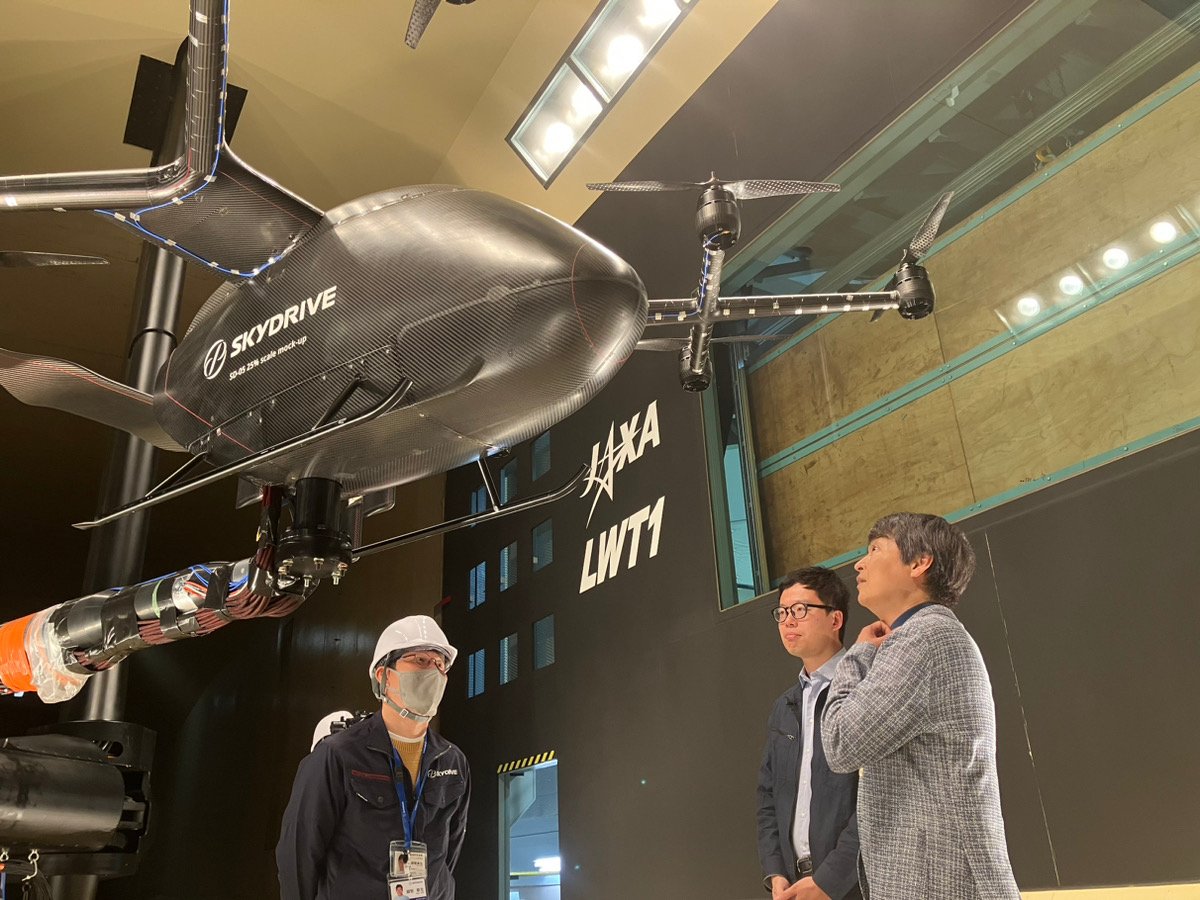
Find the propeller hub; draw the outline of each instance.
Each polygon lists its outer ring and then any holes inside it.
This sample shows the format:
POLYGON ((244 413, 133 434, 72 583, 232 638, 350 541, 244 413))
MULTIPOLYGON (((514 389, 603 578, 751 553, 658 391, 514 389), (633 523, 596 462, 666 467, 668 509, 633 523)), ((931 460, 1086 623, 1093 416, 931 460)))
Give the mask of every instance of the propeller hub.
POLYGON ((704 392, 709 386, 713 376, 713 369, 711 356, 706 356, 703 366, 698 372, 692 364, 693 359, 691 341, 680 350, 679 357, 679 374, 681 386, 688 392, 704 392))
POLYGON ((734 194, 728 189, 719 185, 714 185, 703 190, 699 197, 696 214, 696 231, 703 245, 710 249, 728 250, 736 244, 740 233, 740 210, 734 194))
POLYGON ((934 290, 926 270, 918 264, 906 262, 900 266, 895 276, 894 288, 898 294, 899 314, 906 319, 922 319, 934 311, 934 290))

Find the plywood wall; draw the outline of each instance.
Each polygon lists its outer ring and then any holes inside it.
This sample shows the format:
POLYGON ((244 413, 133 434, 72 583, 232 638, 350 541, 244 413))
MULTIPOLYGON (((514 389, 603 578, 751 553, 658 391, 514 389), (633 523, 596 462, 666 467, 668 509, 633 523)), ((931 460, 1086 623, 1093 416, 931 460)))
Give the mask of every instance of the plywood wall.
POLYGON ((938 310, 932 317, 912 324, 892 315, 870 327, 861 317, 843 315, 749 376, 756 448, 760 461, 795 446, 815 433, 843 422, 891 392, 945 364, 992 347, 989 362, 774 472, 759 481, 772 578, 793 566, 826 560, 862 545, 872 520, 898 508, 950 514, 1200 415, 1200 259, 1173 259, 1146 238, 1148 226, 1165 213, 1177 216, 1182 232, 1200 212, 1200 84, 1180 89, 1196 76, 1189 72, 1161 95, 1166 101, 1141 118, 1099 132, 1108 138, 1064 166, 1037 175, 995 205, 996 211, 927 260, 938 293, 938 310), (1098 261, 1105 247, 1125 246, 1133 260, 1153 260, 1155 277, 1130 278, 1123 284, 1098 261), (1100 301, 1079 315, 1063 314, 1080 302, 1056 289, 1060 276, 1079 271, 1100 301), (1015 301, 1029 292, 1041 298, 1044 313, 1031 322, 1015 314, 1015 301), (1041 333, 1027 331, 1049 317, 1062 323, 1041 333))

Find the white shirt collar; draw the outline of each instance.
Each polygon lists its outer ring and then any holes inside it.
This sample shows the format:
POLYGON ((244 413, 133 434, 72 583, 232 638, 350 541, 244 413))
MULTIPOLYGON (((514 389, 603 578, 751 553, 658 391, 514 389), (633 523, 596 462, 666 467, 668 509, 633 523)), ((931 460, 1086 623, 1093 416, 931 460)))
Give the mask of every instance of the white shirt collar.
POLYGON ((811 676, 802 668, 799 677, 802 684, 806 686, 814 682, 823 684, 831 682, 838 664, 845 655, 847 651, 843 647, 828 660, 811 676))

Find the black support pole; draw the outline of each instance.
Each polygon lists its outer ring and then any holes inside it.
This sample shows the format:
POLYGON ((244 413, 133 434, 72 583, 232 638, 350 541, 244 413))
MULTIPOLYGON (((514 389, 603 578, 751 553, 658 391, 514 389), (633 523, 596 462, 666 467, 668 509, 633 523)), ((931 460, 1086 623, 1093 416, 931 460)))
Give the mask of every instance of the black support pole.
MULTIPOLYGON (((156 376, 174 348, 185 269, 184 259, 146 243, 140 256, 125 383, 150 394, 154 389, 156 376)), ((144 511, 104 525, 92 533, 82 593, 139 582, 144 564, 149 512, 144 511)), ((126 433, 117 433, 97 508, 103 512, 137 499, 149 490, 155 479, 155 447, 126 433)), ((92 677, 84 690, 82 714, 73 704, 73 716, 87 720, 119 720, 124 712, 127 689, 127 670, 121 663, 92 677)), ((174 100, 161 147, 153 156, 152 166, 178 157, 183 147, 183 118, 187 40, 183 42, 176 59, 174 100)), ((52 879, 52 900, 94 900, 99 886, 99 876, 60 876, 52 879)))

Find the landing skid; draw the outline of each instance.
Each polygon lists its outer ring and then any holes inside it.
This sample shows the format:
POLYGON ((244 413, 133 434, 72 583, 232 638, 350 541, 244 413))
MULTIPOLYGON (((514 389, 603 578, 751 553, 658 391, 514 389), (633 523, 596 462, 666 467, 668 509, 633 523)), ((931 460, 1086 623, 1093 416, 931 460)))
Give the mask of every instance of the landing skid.
POLYGON ((582 466, 567 483, 553 491, 538 495, 522 501, 503 506, 497 504, 494 484, 485 465, 481 460, 480 464, 492 503, 492 510, 446 521, 440 524, 414 531, 359 547, 351 552, 354 561, 373 554, 429 537, 472 526, 551 503, 568 496, 582 483, 588 471, 588 466, 582 466))
MULTIPOLYGON (((193 466, 200 457, 192 460, 141 499, 121 507, 95 520, 75 523, 74 527, 85 530, 109 523, 119 518, 156 505, 231 475, 235 475, 340 432, 373 420, 397 408, 412 389, 414 383, 406 378, 399 382, 392 392, 371 408, 353 417, 327 421, 326 417, 310 431, 282 442, 169 489, 164 489, 193 466)), ((339 398, 338 405, 344 402, 346 394, 339 398)))

